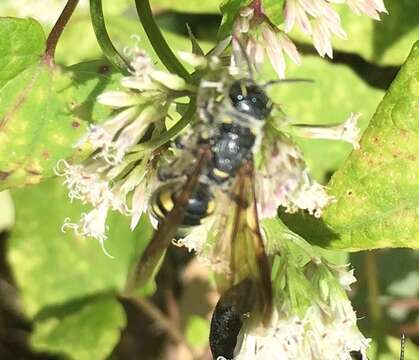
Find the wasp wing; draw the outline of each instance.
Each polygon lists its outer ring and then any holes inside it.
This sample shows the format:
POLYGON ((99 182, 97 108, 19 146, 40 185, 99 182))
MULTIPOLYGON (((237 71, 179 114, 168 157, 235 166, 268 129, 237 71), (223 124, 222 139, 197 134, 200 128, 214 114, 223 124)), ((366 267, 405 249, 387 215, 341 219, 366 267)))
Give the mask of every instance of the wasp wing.
POLYGON ((254 285, 254 291, 256 292, 255 305, 260 311, 264 318, 268 320, 271 312, 272 302, 272 291, 269 260, 266 253, 262 234, 259 225, 254 182, 254 171, 253 164, 249 161, 242 166, 229 192, 219 191, 216 196, 217 208, 214 217, 214 223, 211 227, 208 236, 207 251, 211 252, 208 256, 212 261, 217 274, 216 278, 221 291, 223 292, 235 285, 250 279, 254 285))

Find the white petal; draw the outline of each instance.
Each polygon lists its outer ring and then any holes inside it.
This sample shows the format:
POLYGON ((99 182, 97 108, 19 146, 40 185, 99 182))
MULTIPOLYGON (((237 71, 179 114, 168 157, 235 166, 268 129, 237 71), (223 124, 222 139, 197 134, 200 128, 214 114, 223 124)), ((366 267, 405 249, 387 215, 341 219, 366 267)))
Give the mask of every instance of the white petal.
POLYGON ((126 107, 134 105, 138 103, 138 97, 134 94, 129 93, 121 91, 110 91, 103 93, 97 97, 97 101, 102 104, 105 105, 116 108, 126 107))

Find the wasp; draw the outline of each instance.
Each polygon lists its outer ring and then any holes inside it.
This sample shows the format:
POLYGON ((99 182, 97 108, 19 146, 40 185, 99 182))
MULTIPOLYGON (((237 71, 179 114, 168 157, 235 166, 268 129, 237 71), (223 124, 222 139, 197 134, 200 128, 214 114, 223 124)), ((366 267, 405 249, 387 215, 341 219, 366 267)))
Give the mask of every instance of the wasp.
POLYGON ((257 294, 251 304, 259 310, 251 312, 261 314, 264 322, 269 322, 272 305, 272 290, 269 259, 266 251, 259 219, 255 183, 255 156, 261 143, 265 124, 274 106, 266 92, 266 86, 260 86, 253 79, 245 78, 236 79, 230 76, 223 82, 202 81, 198 98, 198 119, 191 127, 188 133, 180 138, 178 142, 179 153, 171 162, 159 168, 159 179, 162 184, 154 191, 148 208, 152 219, 156 224, 157 229, 151 241, 145 250, 128 284, 132 288, 146 282, 155 270, 166 249, 174 239, 186 236, 199 226, 211 222, 210 230, 205 241, 216 272, 217 283, 222 293, 248 279, 252 282, 252 292, 257 294))

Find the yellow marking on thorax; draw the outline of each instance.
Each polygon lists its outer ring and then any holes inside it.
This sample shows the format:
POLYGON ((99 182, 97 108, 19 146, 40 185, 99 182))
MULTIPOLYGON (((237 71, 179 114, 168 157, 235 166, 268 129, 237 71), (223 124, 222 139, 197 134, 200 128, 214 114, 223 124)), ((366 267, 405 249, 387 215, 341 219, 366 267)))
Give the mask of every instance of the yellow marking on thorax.
POLYGON ((223 178, 224 179, 229 177, 229 174, 216 168, 214 168, 213 171, 214 175, 220 178, 223 178))
POLYGON ((226 124, 230 124, 234 121, 233 120, 230 116, 226 115, 223 115, 220 120, 221 120, 222 123, 226 124))

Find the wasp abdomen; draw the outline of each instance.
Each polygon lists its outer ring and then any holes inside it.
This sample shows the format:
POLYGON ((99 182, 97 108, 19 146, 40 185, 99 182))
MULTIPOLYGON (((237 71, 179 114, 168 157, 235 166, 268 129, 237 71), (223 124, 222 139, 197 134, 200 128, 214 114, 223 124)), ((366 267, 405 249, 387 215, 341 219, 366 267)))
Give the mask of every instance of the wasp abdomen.
POLYGON ((238 336, 242 326, 242 314, 233 306, 218 303, 214 311, 211 322, 210 333, 210 346, 214 360, 221 356, 227 359, 233 359, 234 354, 234 350, 236 346, 238 336))
POLYGON ((209 340, 212 354, 214 359, 221 357, 228 359, 233 359, 238 336, 241 330, 245 318, 254 305, 255 301, 254 283, 248 277, 239 283, 227 290, 220 298, 215 308, 211 321, 209 340))
MULTIPOLYGON (((198 183, 197 187, 189 199, 184 213, 184 217, 181 226, 185 227, 194 226, 201 224, 202 220, 212 214, 214 207, 213 197, 207 184, 202 183, 198 183)), ((155 191, 151 200, 151 215, 160 223, 164 220, 173 208, 176 201, 176 197, 179 191, 179 183, 172 182, 162 186, 155 191)))

